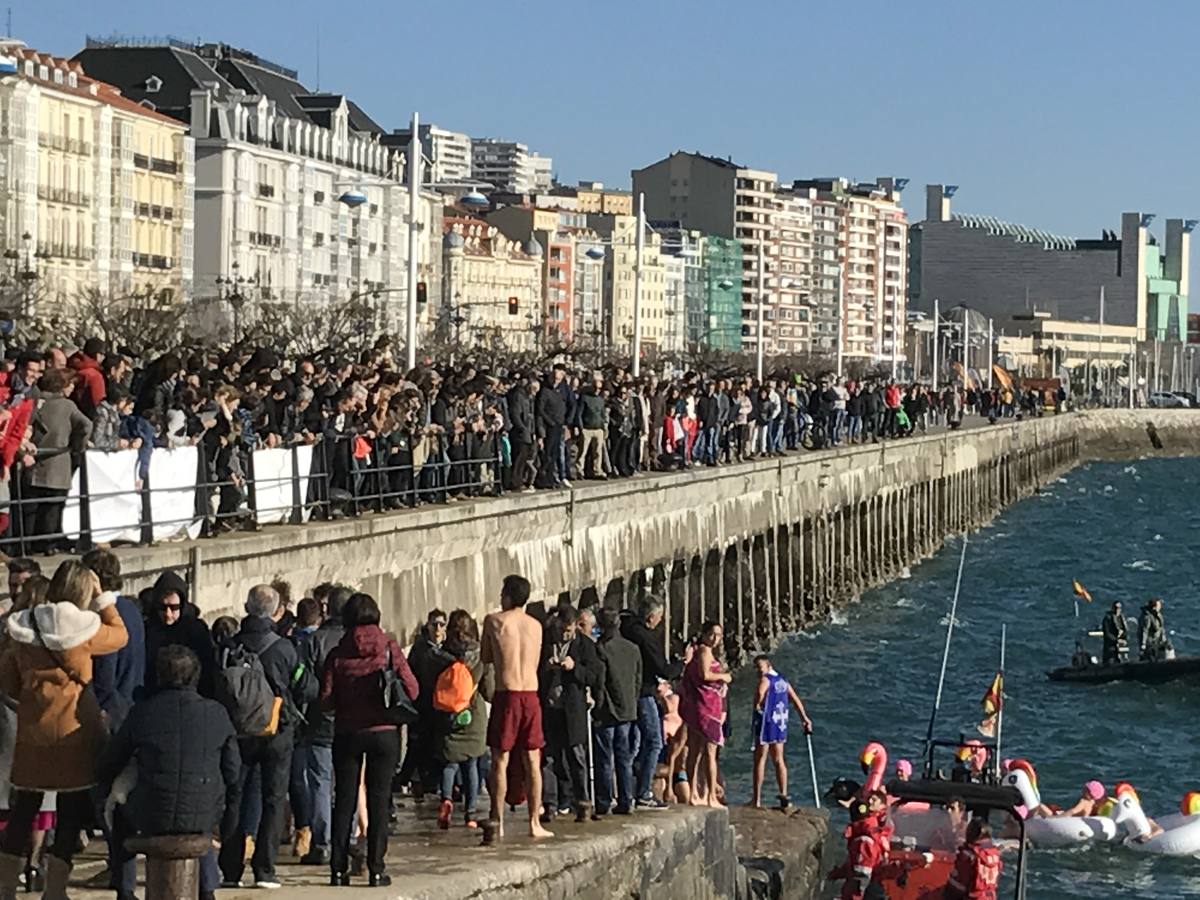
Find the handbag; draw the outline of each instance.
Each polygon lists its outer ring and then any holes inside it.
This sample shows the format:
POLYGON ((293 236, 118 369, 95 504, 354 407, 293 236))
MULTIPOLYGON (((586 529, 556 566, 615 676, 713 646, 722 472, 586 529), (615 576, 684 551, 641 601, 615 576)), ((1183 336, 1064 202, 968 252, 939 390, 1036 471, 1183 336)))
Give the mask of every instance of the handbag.
POLYGON ((414 724, 418 719, 418 711, 406 692, 403 682, 394 669, 390 642, 388 643, 385 667, 379 671, 379 688, 381 700, 387 722, 397 726, 414 724))

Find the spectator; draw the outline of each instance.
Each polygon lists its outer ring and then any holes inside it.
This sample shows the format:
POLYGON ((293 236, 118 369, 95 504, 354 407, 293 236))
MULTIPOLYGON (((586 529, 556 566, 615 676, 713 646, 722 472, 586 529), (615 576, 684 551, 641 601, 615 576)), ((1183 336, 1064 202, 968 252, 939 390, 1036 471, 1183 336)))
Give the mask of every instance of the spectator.
MULTIPOLYGON (((293 814, 298 833, 308 828, 308 850, 296 853, 303 865, 328 865, 330 861, 330 824, 332 812, 334 713, 315 704, 310 704, 305 724, 297 733, 297 742, 293 757, 292 778, 293 814)), ((333 586, 326 595, 326 614, 319 626, 298 650, 301 664, 320 679, 330 654, 344 637, 343 612, 352 591, 343 586, 333 586)), ((298 837, 297 850, 304 850, 302 842, 298 837)))
POLYGON ((579 615, 572 606, 562 606, 546 628, 539 671, 539 684, 547 755, 553 767, 558 789, 557 804, 549 801, 545 805, 567 815, 573 808, 578 822, 588 819, 591 803, 588 781, 587 745, 589 738, 588 690, 599 693, 603 686, 604 669, 593 642, 578 632, 579 615))
POLYGON ((440 827, 448 829, 453 813, 453 794, 456 778, 461 788, 465 823, 468 828, 478 827, 476 803, 479 794, 481 762, 486 753, 487 707, 494 697, 495 681, 493 666, 482 662, 478 626, 467 611, 460 609, 450 613, 444 651, 453 660, 462 662, 468 669, 475 689, 465 713, 445 710, 437 712, 435 721, 436 739, 436 754, 442 765, 441 798, 438 821, 440 827))
MULTIPOLYGON (((261 769, 262 811, 250 862, 256 886, 269 889, 279 887, 275 863, 281 839, 297 717, 294 704, 290 702, 298 662, 294 644, 277 636, 272 626, 280 603, 279 594, 271 585, 261 584, 250 589, 245 605, 246 614, 232 643, 257 656, 273 695, 283 700, 276 733, 256 736, 240 734, 238 741, 241 760, 241 792, 255 765, 261 769)), ((224 886, 240 885, 245 863, 246 833, 240 823, 233 831, 223 836, 219 861, 224 886)))
POLYGON ((688 729, 687 770, 691 791, 690 804, 721 807, 717 752, 724 743, 724 728, 727 714, 725 700, 728 685, 732 682, 732 675, 723 668, 715 653, 723 638, 722 626, 715 622, 706 622, 702 627, 698 643, 693 648, 685 669, 680 698, 680 713, 688 729))
POLYGON ((426 621, 409 652, 407 662, 420 688, 416 704, 419 719, 408 731, 408 745, 399 780, 403 783, 411 783, 415 797, 420 799, 427 790, 434 790, 441 778, 436 777, 432 748, 433 722, 432 695, 436 678, 450 661, 440 650, 446 635, 447 617, 443 611, 435 609, 427 613, 426 621))
POLYGON ((145 673, 145 626, 143 618, 133 599, 120 593, 123 586, 119 559, 110 550, 96 549, 85 554, 80 562, 97 575, 102 590, 116 595, 115 605, 129 636, 125 646, 114 652, 93 658, 93 686, 97 701, 106 718, 109 731, 116 732, 135 699, 135 693, 142 687, 145 673))
MULTIPOLYGON (((239 809, 238 793, 241 762, 236 737, 227 712, 218 702, 202 698, 197 691, 201 670, 200 661, 191 650, 181 645, 166 645, 155 660, 157 693, 135 705, 104 754, 100 768, 101 784, 106 797, 125 768, 133 764, 137 780, 124 801, 114 812, 109 871, 123 873, 117 889, 118 900, 132 900, 135 886, 132 854, 126 849, 125 840, 135 832, 150 836, 207 834, 239 809)), ((200 900, 212 900, 219 881, 215 852, 210 849, 200 863, 200 900)), ((225 822, 220 833, 230 833, 234 823, 225 822)))
POLYGON ((656 696, 659 683, 677 680, 682 673, 682 664, 668 662, 664 649, 665 639, 662 626, 665 610, 662 600, 652 597, 643 602, 640 618, 629 618, 622 627, 623 635, 638 648, 641 658, 641 676, 637 706, 638 755, 634 766, 636 775, 635 795, 638 808, 663 809, 665 804, 654 799, 652 791, 653 775, 663 747, 663 724, 656 696))
POLYGON ((601 634, 596 650, 604 666, 604 681, 597 703, 594 734, 595 778, 595 815, 602 816, 611 811, 626 816, 632 812, 634 797, 632 738, 633 723, 637 720, 639 691, 642 680, 642 660, 638 648, 619 633, 619 615, 615 609, 601 609, 599 616, 601 634), (617 789, 617 807, 612 806, 614 777, 617 789))
POLYGON ((12 608, 15 600, 23 584, 32 577, 41 575, 41 566, 36 560, 26 557, 8 558, 6 565, 8 576, 8 588, 9 596, 5 602, 5 607, 0 610, 0 614, 7 614, 12 608))
POLYGON ((105 730, 95 693, 84 688, 93 680, 92 657, 119 650, 129 639, 111 593, 103 592, 96 574, 78 562, 68 561, 59 565, 48 589, 48 602, 11 614, 6 627, 12 640, 0 656, 0 690, 17 704, 17 735, 10 778, 15 791, 6 827, 0 842, 0 894, 13 897, 34 822, 46 790, 57 791, 57 825, 47 861, 45 897, 65 899, 67 882, 80 831, 91 815, 90 787, 97 782, 95 749, 103 743, 105 730))
POLYGON ((29 475, 26 488, 25 533, 36 537, 35 546, 45 550, 54 550, 64 545, 65 537, 62 533, 62 515, 74 468, 73 455, 82 453, 92 430, 92 423, 65 394, 68 384, 68 376, 63 370, 53 369, 41 378, 40 399, 32 420, 32 439, 36 449, 35 465, 29 475))
POLYGON ((410 699, 416 700, 419 688, 398 645, 380 629, 380 609, 372 597, 361 593, 350 596, 342 613, 346 634, 327 658, 323 671, 320 696, 322 704, 335 712, 335 734, 333 747, 334 779, 333 829, 331 860, 331 886, 349 885, 348 869, 351 829, 358 803, 360 776, 365 765, 367 817, 367 862, 370 887, 391 885, 384 868, 388 839, 388 805, 399 748, 397 729, 383 706, 378 672, 389 665, 401 680, 410 699))
POLYGON ((159 575, 149 592, 143 605, 146 612, 145 658, 146 662, 143 684, 147 695, 156 688, 156 667, 152 664, 163 646, 174 644, 185 646, 192 650, 200 661, 201 671, 199 690, 202 696, 213 697, 214 641, 207 625, 200 617, 198 608, 189 601, 188 584, 176 573, 168 570, 159 575))
POLYGON ((67 364, 75 375, 75 386, 71 398, 83 414, 94 419, 96 409, 106 396, 106 384, 101 368, 107 349, 104 341, 94 337, 86 340, 82 349, 68 358, 67 364))

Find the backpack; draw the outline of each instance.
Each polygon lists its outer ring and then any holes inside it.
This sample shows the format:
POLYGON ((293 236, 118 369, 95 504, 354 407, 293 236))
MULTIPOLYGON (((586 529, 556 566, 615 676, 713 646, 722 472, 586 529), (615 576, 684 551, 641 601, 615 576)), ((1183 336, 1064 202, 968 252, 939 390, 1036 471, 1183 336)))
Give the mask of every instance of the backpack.
POLYGON ((227 709, 237 736, 259 736, 274 735, 278 731, 284 699, 276 696, 267 678, 261 660, 257 654, 240 644, 233 644, 220 649, 214 689, 215 698, 227 709))
POLYGON ((470 670, 462 660, 455 660, 440 673, 434 687, 432 703, 435 710, 456 714, 468 709, 474 696, 476 686, 470 670))

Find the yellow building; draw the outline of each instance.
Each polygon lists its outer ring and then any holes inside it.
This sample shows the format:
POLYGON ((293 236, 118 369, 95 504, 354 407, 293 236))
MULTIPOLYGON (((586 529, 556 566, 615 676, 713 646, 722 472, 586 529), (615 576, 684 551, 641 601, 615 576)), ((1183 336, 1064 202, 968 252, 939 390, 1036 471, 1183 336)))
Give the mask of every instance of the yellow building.
POLYGON ((191 199, 192 151, 185 125, 124 98, 114 87, 86 77, 78 63, 36 52, 14 41, 0 42, 0 55, 9 74, 0 75, 0 239, 8 266, 0 286, 0 305, 6 314, 67 313, 71 306, 94 297, 109 299, 141 294, 167 304, 190 293, 192 229, 191 199))
MULTIPOLYGON (((612 348, 630 352, 633 338, 637 217, 626 215, 590 215, 587 222, 607 245, 604 263, 604 295, 605 336, 612 348)), ((662 344, 667 327, 664 298, 666 282, 665 268, 661 258, 661 236, 647 227, 643 249, 641 280, 641 340, 644 352, 652 356, 662 344)))

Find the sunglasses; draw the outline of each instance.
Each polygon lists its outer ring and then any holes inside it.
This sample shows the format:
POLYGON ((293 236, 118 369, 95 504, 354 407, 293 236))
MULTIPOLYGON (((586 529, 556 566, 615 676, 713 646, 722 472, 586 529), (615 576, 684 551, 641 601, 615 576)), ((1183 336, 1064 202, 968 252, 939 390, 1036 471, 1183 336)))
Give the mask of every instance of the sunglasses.
POLYGON ((162 604, 162 610, 167 611, 181 611, 183 607, 182 604, 162 604))

